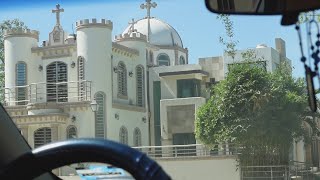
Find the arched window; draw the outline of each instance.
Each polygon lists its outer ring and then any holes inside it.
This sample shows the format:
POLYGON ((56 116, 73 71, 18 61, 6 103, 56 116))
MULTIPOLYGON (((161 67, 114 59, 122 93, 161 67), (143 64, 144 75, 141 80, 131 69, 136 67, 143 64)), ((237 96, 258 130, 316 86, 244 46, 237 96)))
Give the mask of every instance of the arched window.
POLYGON ((141 132, 139 128, 135 128, 134 130, 133 139, 134 147, 137 147, 142 146, 141 137, 141 132))
POLYGON ((118 95, 121 96, 125 96, 126 98, 127 94, 127 72, 125 64, 123 62, 119 62, 118 67, 118 95))
POLYGON ((119 139, 120 143, 128 145, 128 132, 126 127, 122 126, 120 129, 119 135, 119 139))
MULTIPOLYGON (((27 74, 26 70, 27 66, 25 62, 18 62, 16 65, 16 86, 25 86, 27 84, 26 79, 27 74)), ((25 105, 26 103, 27 90, 26 87, 17 87, 16 92, 16 97, 17 105, 25 105)))
POLYGON ((51 138, 51 128, 46 127, 38 129, 34 133, 34 148, 36 148, 49 143, 52 141, 51 138))
POLYGON ((185 59, 183 56, 180 56, 179 63, 181 65, 186 64, 185 59))
POLYGON ((84 81, 85 79, 85 75, 84 58, 81 56, 79 56, 78 59, 78 77, 79 85, 78 89, 79 88, 78 92, 79 100, 84 100, 85 98, 85 83, 81 81, 84 81))
POLYGON ((47 77, 46 75, 47 81, 47 101, 50 102, 67 102, 68 94, 68 90, 67 79, 68 81, 67 74, 67 65, 66 63, 57 61, 52 63, 47 66, 47 77))
POLYGON ((96 112, 95 113, 95 137, 98 138, 105 138, 105 94, 102 92, 98 92, 95 94, 95 98, 98 105, 98 108, 96 112))
POLYGON ((170 64, 170 59, 168 55, 163 53, 159 55, 158 54, 157 61, 159 66, 169 66, 170 64))
POLYGON ((144 85, 145 87, 144 78, 145 78, 144 75, 144 70, 143 66, 140 65, 136 67, 136 85, 137 101, 137 105, 141 107, 144 107, 144 98, 145 100, 144 95, 144 90, 145 92, 144 85))
POLYGON ((77 128, 75 126, 71 125, 67 127, 67 139, 70 139, 77 138, 77 128))

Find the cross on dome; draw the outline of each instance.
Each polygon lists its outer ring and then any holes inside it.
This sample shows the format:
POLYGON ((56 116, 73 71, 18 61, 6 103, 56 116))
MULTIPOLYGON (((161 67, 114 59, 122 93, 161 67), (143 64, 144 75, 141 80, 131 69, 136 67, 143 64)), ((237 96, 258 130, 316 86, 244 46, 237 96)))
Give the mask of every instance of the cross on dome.
POLYGON ((152 17, 150 15, 151 8, 156 8, 157 7, 157 3, 153 2, 151 4, 151 0, 146 0, 146 3, 145 4, 141 4, 140 7, 142 9, 146 9, 147 11, 147 18, 148 18, 152 17))
POLYGON ((59 26, 60 24, 60 13, 65 11, 64 10, 63 7, 61 10, 60 8, 60 4, 57 4, 56 7, 56 9, 54 9, 53 8, 52 13, 56 13, 56 25, 59 26))
POLYGON ((130 33, 137 31, 134 27, 134 25, 138 22, 133 19, 135 18, 132 18, 131 22, 127 23, 130 25, 131 25, 129 30, 129 34, 130 33))

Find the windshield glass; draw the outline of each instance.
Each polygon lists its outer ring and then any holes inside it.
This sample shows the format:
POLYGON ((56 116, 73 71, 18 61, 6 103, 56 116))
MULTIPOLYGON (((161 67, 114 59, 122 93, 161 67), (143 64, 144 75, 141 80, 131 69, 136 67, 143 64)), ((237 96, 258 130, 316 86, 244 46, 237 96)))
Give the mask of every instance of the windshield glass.
MULTIPOLYGON (((311 112, 309 105, 305 69, 300 57, 305 56, 305 64, 309 66, 314 73, 308 74, 314 81, 316 91, 319 84, 316 78, 318 69, 311 57, 318 57, 320 44, 317 26, 307 24, 313 17, 312 13, 302 13, 299 18, 304 54, 301 54, 299 36, 295 26, 280 26, 281 16, 233 16, 214 14, 208 11, 203 1, 193 0, 183 1, 179 0, 163 1, 150 0, 118 1, 58 1, 6 1, 0 3, 0 57, 1 63, 0 83, 2 87, 0 97, 1 102, 21 133, 32 149, 54 142, 77 138, 102 138, 122 143, 141 151, 157 161, 173 179, 226 179, 266 178, 273 177, 314 176, 319 165, 318 130, 318 113, 311 112), (306 35, 312 32, 312 40, 306 35)), ((131 178, 129 174, 121 169, 104 164, 88 163, 79 163, 55 169, 53 173, 65 179, 80 178, 131 178)), ((216 1, 225 6, 232 6, 232 1, 216 1)), ((319 16, 314 16, 317 23, 319 16)))

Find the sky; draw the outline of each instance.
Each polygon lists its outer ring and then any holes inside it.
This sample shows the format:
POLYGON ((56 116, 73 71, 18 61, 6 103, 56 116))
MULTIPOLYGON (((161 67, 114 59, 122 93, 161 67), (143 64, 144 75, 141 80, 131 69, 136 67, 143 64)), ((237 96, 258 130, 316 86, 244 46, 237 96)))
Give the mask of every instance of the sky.
MULTIPOLYGON (((68 33, 72 33, 74 28, 72 28, 77 20, 95 18, 104 18, 113 21, 113 36, 121 34, 128 25, 132 18, 140 19, 146 16, 146 10, 140 9, 140 4, 144 3, 144 0, 47 0, 13 0, 1 0, 0 5, 0 21, 17 18, 24 22, 31 29, 40 31, 40 39, 39 43, 47 39, 55 24, 55 14, 50 13, 58 2, 65 11, 61 15, 61 23, 63 27, 68 33)), ((204 0, 153 0, 158 4, 157 8, 151 10, 151 15, 168 23, 176 29, 182 39, 184 46, 189 49, 189 63, 194 64, 198 62, 198 58, 204 57, 221 56, 223 53, 224 46, 219 43, 219 36, 225 36, 225 30, 223 25, 220 20, 217 20, 217 15, 208 11, 205 6, 204 0)), ((270 47, 275 47, 274 38, 283 38, 286 42, 287 54, 288 58, 292 60, 293 68, 293 75, 296 77, 304 77, 304 71, 303 66, 300 60, 301 55, 299 47, 298 35, 293 26, 280 26, 281 16, 231 16, 231 20, 234 22, 235 40, 239 41, 237 48, 239 50, 256 47, 259 44, 265 44, 270 47)))

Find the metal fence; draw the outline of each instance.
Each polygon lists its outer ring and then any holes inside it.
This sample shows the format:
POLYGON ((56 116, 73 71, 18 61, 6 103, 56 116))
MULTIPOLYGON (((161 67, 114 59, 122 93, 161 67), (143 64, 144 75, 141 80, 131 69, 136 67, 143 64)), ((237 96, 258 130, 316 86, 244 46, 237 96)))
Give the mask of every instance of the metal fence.
POLYGON ((151 146, 133 147, 148 155, 149 157, 157 159, 158 158, 173 158, 182 157, 180 158, 189 157, 199 157, 220 156, 230 156, 237 155, 238 151, 238 147, 234 145, 230 144, 219 144, 211 148, 201 144, 193 144, 189 145, 179 145, 157 146, 151 146))
POLYGON ((29 85, 23 86, 18 86, 7 88, 5 88, 5 105, 9 106, 20 105, 25 105, 29 103, 37 103, 54 102, 58 103, 63 102, 68 102, 91 101, 91 81, 68 81, 70 82, 46 83, 47 82, 39 83, 33 83, 29 85))
MULTIPOLYGON (((238 156, 241 151, 241 147, 233 144, 218 144, 212 147, 208 147, 204 145, 200 144, 193 144, 189 145, 179 145, 157 146, 152 146, 132 147, 146 154, 153 159, 160 160, 164 158, 184 158, 207 157, 232 156, 238 156)), ((294 161, 290 161, 288 165, 256 166, 239 166, 241 180, 300 180, 314 180, 315 178, 313 172, 312 165, 307 163, 294 161)))
POLYGON ((270 166, 240 166, 241 172, 241 180, 251 180, 255 179, 262 180, 315 180, 315 175, 312 173, 314 172, 312 168, 311 164, 306 163, 302 162, 292 161, 288 164, 290 165, 270 166))
POLYGON ((241 166, 241 179, 244 180, 251 180, 255 179, 266 180, 287 180, 289 176, 289 167, 287 166, 241 166))

